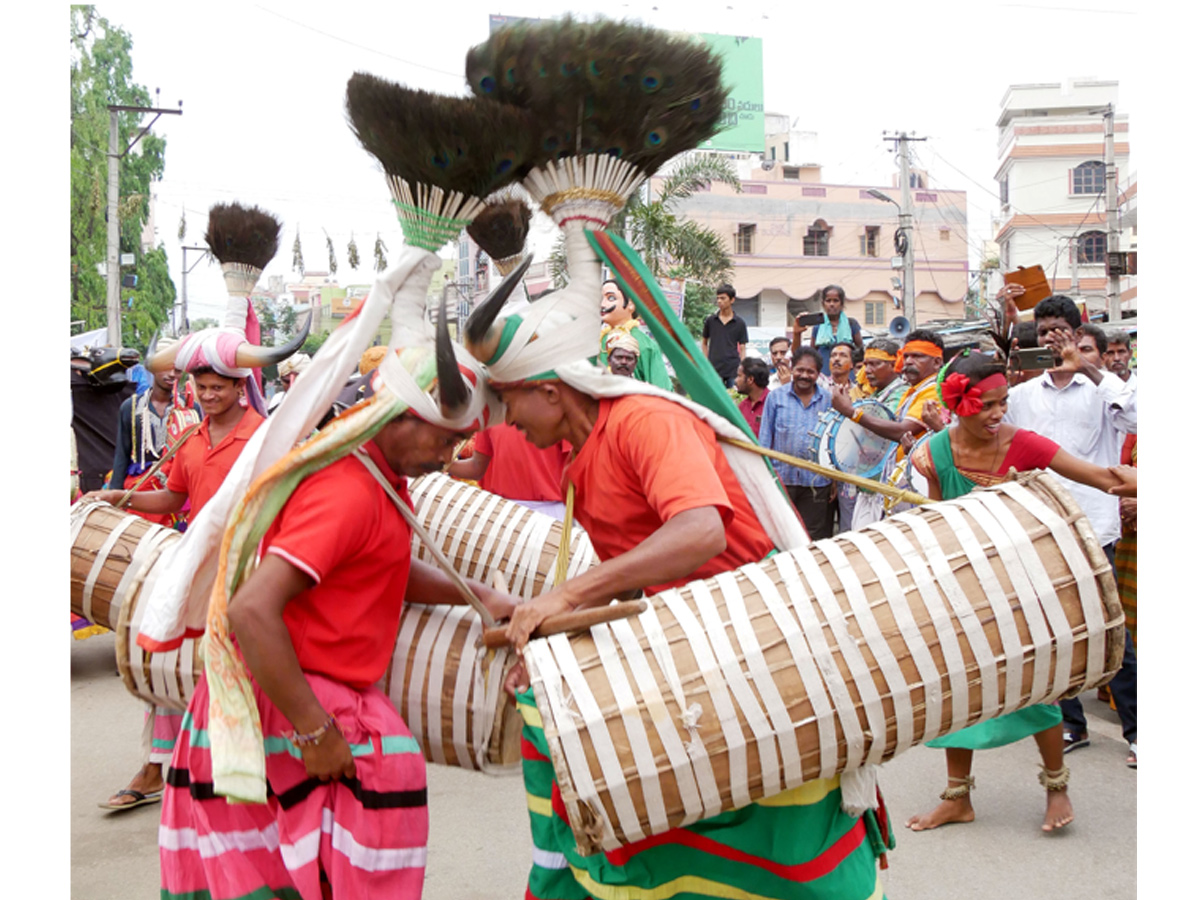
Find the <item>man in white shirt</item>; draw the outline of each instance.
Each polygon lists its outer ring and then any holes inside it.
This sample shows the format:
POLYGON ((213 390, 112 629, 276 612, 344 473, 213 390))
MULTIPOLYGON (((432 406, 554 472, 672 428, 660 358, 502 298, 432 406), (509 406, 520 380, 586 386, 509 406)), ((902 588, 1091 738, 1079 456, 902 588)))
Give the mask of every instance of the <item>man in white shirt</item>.
MULTIPOLYGON (((1100 349, 1093 334, 1078 332, 1081 316, 1073 300, 1057 294, 1040 302, 1034 312, 1039 345, 1053 349, 1056 367, 1031 380, 1010 388, 1005 421, 1053 440, 1073 456, 1101 466, 1118 466, 1124 433, 1136 433, 1136 387, 1101 368, 1100 349)), ((1121 533, 1118 497, 1060 478, 1087 517, 1111 564, 1114 546, 1121 533)), ((1126 762, 1136 768, 1136 657, 1127 631, 1125 655, 1121 670, 1109 686, 1131 750, 1126 762)), ((1089 744, 1086 721, 1079 699, 1063 700, 1065 753, 1089 744)))

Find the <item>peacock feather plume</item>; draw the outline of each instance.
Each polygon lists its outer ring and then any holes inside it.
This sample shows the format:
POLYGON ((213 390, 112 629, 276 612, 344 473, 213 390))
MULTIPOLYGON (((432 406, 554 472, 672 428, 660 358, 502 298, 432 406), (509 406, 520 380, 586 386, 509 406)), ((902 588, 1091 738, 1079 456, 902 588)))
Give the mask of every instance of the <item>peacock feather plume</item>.
POLYGON ((347 84, 346 109, 349 124, 362 146, 378 160, 386 175, 407 242, 434 251, 456 236, 485 203, 482 198, 522 176, 533 163, 533 123, 529 112, 510 105, 442 95, 411 89, 369 74, 355 73, 347 84))
POLYGON ((572 155, 603 154, 627 161, 645 178, 673 156, 699 145, 718 131, 729 90, 721 83, 721 62, 702 42, 641 25, 605 20, 584 23, 567 17, 555 21, 517 24, 500 30, 467 53, 466 78, 475 97, 528 108, 540 126, 536 152, 538 166, 572 155))

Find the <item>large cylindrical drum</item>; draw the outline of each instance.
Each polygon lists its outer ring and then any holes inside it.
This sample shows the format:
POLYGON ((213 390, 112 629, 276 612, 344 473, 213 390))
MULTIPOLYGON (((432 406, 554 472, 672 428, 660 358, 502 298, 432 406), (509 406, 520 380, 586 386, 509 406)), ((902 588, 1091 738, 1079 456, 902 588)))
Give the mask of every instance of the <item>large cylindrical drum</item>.
POLYGON ((587 634, 530 641, 525 656, 563 801, 581 854, 599 852, 761 800, 814 779, 889 759, 909 747, 1032 704, 1052 702, 1109 680, 1121 664, 1124 622, 1110 566, 1085 518, 1068 492, 1047 475, 1037 474, 945 502, 923 506, 856 532, 852 531, 654 596, 647 611, 635 619, 595 626, 587 634))
POLYGON ((154 563, 166 547, 182 537, 179 533, 100 501, 84 501, 71 507, 70 531, 71 543, 71 611, 97 625, 113 630, 119 616, 119 607, 139 571, 154 563))
MULTIPOLYGON (((404 604, 393 658, 380 687, 391 697, 429 761, 475 769, 519 764, 519 716, 502 691, 503 674, 510 660, 507 651, 496 653, 477 646, 482 627, 476 612, 465 606, 404 604)), ((440 474, 415 479, 409 487, 417 517, 462 575, 490 583, 497 574, 514 593, 528 599, 550 588, 563 525, 548 516, 440 474)), ((144 611, 137 602, 160 572, 143 571, 135 593, 128 594, 115 629, 118 668, 128 689, 139 698, 165 707, 184 709, 204 668, 200 639, 185 639, 178 649, 164 653, 147 653, 136 642, 144 611)), ((599 562, 584 531, 575 528, 570 537, 570 574, 575 574, 599 562)), ((429 549, 414 535, 413 556, 433 563, 429 549)))

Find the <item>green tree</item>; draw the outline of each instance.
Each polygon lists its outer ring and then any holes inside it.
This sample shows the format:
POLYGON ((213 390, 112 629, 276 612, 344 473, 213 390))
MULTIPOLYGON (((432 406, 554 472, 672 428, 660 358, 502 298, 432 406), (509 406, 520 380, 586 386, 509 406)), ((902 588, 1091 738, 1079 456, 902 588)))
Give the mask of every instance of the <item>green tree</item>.
MULTIPOLYGON (((85 320, 87 328, 103 327, 107 320, 105 277, 98 270, 107 257, 107 160, 110 116, 107 105, 150 106, 148 90, 132 81, 131 35, 101 16, 90 6, 71 7, 71 320, 85 320)), ((161 248, 142 255, 140 236, 149 214, 150 186, 164 171, 165 138, 147 132, 120 161, 118 213, 120 229, 120 252, 135 254, 139 282, 129 305, 129 288, 122 291, 122 331, 130 327, 134 342, 148 340, 153 329, 167 320, 175 295, 161 248)), ((121 111, 118 115, 118 144, 123 151, 143 127, 141 114, 121 111)))
POLYGON ((690 281, 685 284, 685 291, 682 321, 694 338, 698 341, 702 338, 704 320, 710 315, 716 312, 716 284, 703 284, 696 282, 690 281))

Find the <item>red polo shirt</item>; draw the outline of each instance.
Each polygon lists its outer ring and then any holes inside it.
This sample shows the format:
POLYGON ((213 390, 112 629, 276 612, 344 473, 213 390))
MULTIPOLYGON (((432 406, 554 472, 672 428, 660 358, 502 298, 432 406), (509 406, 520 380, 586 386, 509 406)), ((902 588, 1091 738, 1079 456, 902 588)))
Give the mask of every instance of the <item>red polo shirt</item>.
POLYGON ((573 463, 566 469, 566 476, 576 487, 574 514, 588 534, 601 561, 613 558, 638 546, 672 517, 690 509, 712 506, 719 510, 726 530, 727 548, 693 573, 671 582, 646 587, 647 593, 655 593, 760 560, 774 549, 729 465, 712 429, 689 410, 674 402, 656 397, 632 395, 601 400, 597 422, 573 463))
MULTIPOLYGON (((314 579, 315 584, 290 600, 282 615, 302 670, 324 675, 360 690, 381 679, 394 652, 411 563, 411 531, 392 501, 362 462, 350 455, 302 480, 262 539, 263 554, 276 554, 314 579)), ((404 476, 395 475, 372 440, 363 447, 406 504, 412 507, 404 476)))
POLYGON ((753 401, 750 396, 746 396, 740 403, 738 408, 750 426, 756 437, 758 436, 765 404, 769 391, 764 390, 757 402, 753 401))
POLYGON ((203 507, 218 490, 251 436, 264 420, 256 411, 247 408, 236 426, 215 447, 211 447, 210 420, 205 418, 199 429, 180 447, 174 458, 167 484, 167 490, 186 494, 190 502, 189 520, 193 521, 203 507))
POLYGON ((552 447, 540 449, 526 439, 516 426, 501 423, 477 433, 473 450, 490 458, 490 462, 479 485, 487 491, 512 500, 563 502, 562 475, 570 456, 570 445, 564 441, 552 447))

